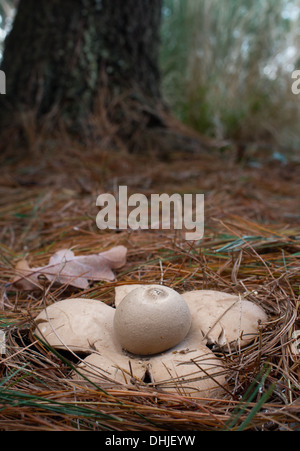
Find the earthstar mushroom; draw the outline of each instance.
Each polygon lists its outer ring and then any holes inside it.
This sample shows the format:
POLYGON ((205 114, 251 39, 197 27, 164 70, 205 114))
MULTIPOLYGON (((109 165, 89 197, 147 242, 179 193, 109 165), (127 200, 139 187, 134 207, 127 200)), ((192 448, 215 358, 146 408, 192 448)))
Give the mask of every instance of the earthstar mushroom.
POLYGON ((175 393, 185 396, 199 396, 203 398, 220 396, 226 383, 226 373, 221 360, 206 346, 199 344, 199 334, 190 331, 184 340, 173 348, 167 351, 147 357, 123 353, 118 353, 111 356, 94 353, 86 357, 78 366, 78 372, 73 372, 72 379, 81 384, 86 384, 86 378, 91 382, 99 384, 106 389, 120 384, 129 386, 142 384, 147 376, 148 380, 147 385, 169 393, 175 393))
MULTIPOLYGON (((239 296, 214 290, 193 290, 185 292, 181 295, 187 303, 191 312, 193 327, 197 327, 203 334, 202 344, 217 345, 221 347, 238 345, 242 347, 246 345, 258 336, 260 325, 265 323, 268 318, 264 310, 258 305, 239 296)), ((133 290, 143 285, 135 284, 130 285, 123 285, 116 287, 115 304, 117 308, 123 297, 133 290)))
POLYGON ((128 293, 116 309, 114 320, 114 328, 115 334, 120 344, 128 351, 134 354, 145 355, 155 354, 166 350, 180 343, 186 337, 191 325, 191 315, 187 304, 180 294, 168 287, 157 285, 145 285, 134 289, 128 293))
POLYGON ((134 284, 116 287, 115 309, 100 301, 82 298, 69 299, 51 304, 37 316, 35 334, 55 348, 72 350, 89 354, 78 366, 78 370, 72 373, 72 379, 78 383, 96 382, 105 388, 120 384, 130 386, 134 384, 145 383, 167 392, 190 396, 212 397, 218 395, 226 383, 226 374, 222 361, 206 345, 215 343, 223 345, 239 341, 240 347, 254 338, 260 321, 265 321, 267 317, 261 308, 236 296, 210 290, 197 290, 179 295, 176 291, 161 285, 148 285, 134 284))
POLYGON ((46 309, 42 310, 35 320, 35 329, 34 334, 39 338, 47 342, 53 347, 57 349, 68 349, 75 352, 81 352, 90 353, 92 349, 98 348, 105 349, 107 346, 111 352, 113 347, 116 350, 121 348, 114 336, 113 331, 113 321, 115 309, 102 302, 96 300, 85 298, 74 298, 60 301, 50 305, 46 309))
POLYGON ((221 347, 233 345, 239 347, 243 347, 253 340, 258 334, 260 323, 265 323, 267 320, 267 315, 261 307, 245 299, 241 296, 238 296, 213 290, 196 290, 183 293, 182 296, 189 306, 195 326, 203 333, 205 342, 210 345, 216 344, 221 347))

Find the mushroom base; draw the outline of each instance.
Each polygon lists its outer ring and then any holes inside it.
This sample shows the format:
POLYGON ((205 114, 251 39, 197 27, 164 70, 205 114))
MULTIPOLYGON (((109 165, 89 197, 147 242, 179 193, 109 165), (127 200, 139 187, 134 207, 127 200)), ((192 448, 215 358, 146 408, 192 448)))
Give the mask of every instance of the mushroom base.
POLYGON ((77 372, 73 372, 72 379, 78 383, 85 385, 95 384, 104 389, 119 387, 141 389, 152 388, 159 391, 186 396, 206 398, 214 398, 223 394, 226 383, 226 373, 221 360, 210 350, 205 346, 200 344, 202 336, 192 330, 180 344, 165 352, 149 356, 142 356, 134 355, 126 351, 122 351, 121 355, 115 356, 97 353, 92 354, 79 364, 77 372))

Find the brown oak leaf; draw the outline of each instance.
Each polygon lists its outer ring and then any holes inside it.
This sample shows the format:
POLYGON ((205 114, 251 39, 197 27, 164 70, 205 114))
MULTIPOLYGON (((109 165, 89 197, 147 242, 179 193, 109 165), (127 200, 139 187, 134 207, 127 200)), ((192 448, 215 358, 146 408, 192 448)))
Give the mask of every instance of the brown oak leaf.
POLYGON ((84 289, 88 288, 91 281, 113 281, 115 277, 114 269, 120 268, 126 264, 127 248, 123 246, 116 246, 107 251, 96 254, 77 256, 69 249, 63 249, 56 252, 49 260, 48 265, 42 267, 30 268, 26 260, 21 260, 16 266, 15 270, 16 274, 13 283, 16 288, 22 290, 29 290, 41 288, 39 277, 43 275, 48 281, 57 283, 70 285, 79 288, 84 289))

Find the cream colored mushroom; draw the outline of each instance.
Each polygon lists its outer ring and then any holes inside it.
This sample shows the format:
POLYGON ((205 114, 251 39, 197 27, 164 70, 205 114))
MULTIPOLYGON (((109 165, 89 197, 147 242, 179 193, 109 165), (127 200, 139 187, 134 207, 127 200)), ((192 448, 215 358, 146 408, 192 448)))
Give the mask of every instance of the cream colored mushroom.
POLYGON ((181 342, 187 334, 191 325, 191 315, 187 304, 181 296, 174 289, 159 285, 139 286, 128 293, 118 306, 114 318, 114 329, 116 337, 124 349, 134 354, 147 355, 158 353, 166 350, 181 342))
POLYGON ((120 285, 115 287, 115 307, 119 307, 118 306, 120 303, 126 296, 128 294, 135 289, 144 286, 140 284, 128 284, 126 285, 120 285))
MULTIPOLYGON (((169 318, 173 318, 172 314, 178 312, 185 318, 186 332, 180 332, 182 338, 176 338, 177 344, 167 351, 146 357, 133 354, 123 350, 114 333, 114 318, 116 310, 99 301, 82 298, 69 299, 55 303, 49 306, 37 316, 35 334, 55 348, 71 350, 75 352, 83 351, 89 354, 78 366, 71 376, 75 383, 84 384, 95 383, 106 389, 121 384, 127 386, 133 386, 137 384, 147 383, 156 389, 188 396, 195 395, 203 397, 211 397, 216 395, 225 383, 225 377, 222 362, 207 348, 202 345, 203 337, 199 329, 193 322, 190 328, 190 314, 185 302, 174 290, 160 286, 143 286, 131 292, 140 299, 142 306, 145 301, 145 294, 151 298, 151 307, 157 306, 160 312, 163 303, 169 318), (170 296, 174 300, 170 303, 170 296)), ((161 315, 154 315, 152 326, 161 320, 161 315)), ((128 304, 123 299, 119 306, 128 304)), ((160 322, 161 326, 165 329, 165 322, 160 322)), ((150 302, 149 298, 145 305, 150 302)))
POLYGON ((108 349, 113 352, 120 351, 121 347, 115 338, 113 331, 113 321, 115 309, 100 301, 84 298, 73 298, 60 301, 50 305, 45 309, 36 317, 35 322, 36 327, 34 331, 35 335, 55 348, 88 353, 95 348, 108 349))
POLYGON ((163 353, 154 356, 150 359, 148 371, 151 377, 153 386, 160 390, 170 393, 175 393, 186 396, 195 396, 207 398, 220 396, 224 392, 224 388, 226 384, 226 372, 222 362, 210 349, 203 345, 203 335, 193 322, 188 334, 181 342, 171 349, 163 353))
POLYGON ((103 354, 97 353, 93 353, 88 356, 78 365, 77 370, 72 372, 72 379, 77 382, 85 385, 91 382, 99 385, 103 388, 112 388, 119 384, 130 385, 143 381, 147 370, 147 362, 137 358, 129 357, 121 351, 117 352, 107 352, 107 349, 103 354))
MULTIPOLYGON (((244 346, 257 337, 258 331, 259 323, 263 324, 267 321, 268 317, 262 308, 251 302, 235 295, 213 290, 196 290, 187 292, 181 294, 186 301, 189 307, 192 317, 192 322, 203 334, 202 344, 216 344, 222 347, 232 345, 244 346)), ((140 285, 123 285, 122 288, 116 287, 116 306, 118 306, 122 300, 122 295, 127 294, 140 285)))
POLYGON ((226 373, 221 360, 215 356, 211 350, 200 344, 203 338, 198 329, 192 326, 188 334, 179 344, 165 352, 149 356, 148 357, 130 354, 124 351, 109 355, 106 353, 102 355, 94 353, 85 358, 78 366, 79 373, 73 372, 72 379, 80 384, 95 383, 106 389, 121 384, 132 386, 141 384, 147 379, 147 385, 161 391, 184 396, 195 396, 206 398, 219 396, 223 393, 226 382, 226 373))
POLYGON ((212 351, 206 347, 198 344, 196 350, 191 350, 179 349, 151 359, 151 374, 154 386, 161 390, 173 393, 177 393, 185 396, 214 397, 221 395, 224 391, 224 387, 226 384, 226 373, 220 359, 214 355, 212 351))
POLYGON ((212 290, 197 290, 183 293, 182 296, 188 304, 193 319, 194 327, 197 327, 203 333, 205 341, 209 344, 217 344, 222 347, 226 345, 230 345, 245 346, 255 338, 258 334, 259 326, 267 321, 268 317, 262 308, 255 304, 238 296, 212 290))

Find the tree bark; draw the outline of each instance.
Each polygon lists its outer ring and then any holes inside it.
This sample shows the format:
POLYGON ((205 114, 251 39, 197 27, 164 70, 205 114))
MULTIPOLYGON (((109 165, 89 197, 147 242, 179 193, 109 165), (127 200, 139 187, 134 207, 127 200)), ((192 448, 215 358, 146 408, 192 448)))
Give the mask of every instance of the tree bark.
POLYGON ((89 115, 94 112, 98 98, 104 88, 109 91, 109 100, 130 94, 132 99, 151 99, 152 106, 161 99, 158 63, 160 19, 161 13, 161 0, 39 0, 21 0, 18 9, 13 28, 6 40, 3 62, 1 68, 6 74, 6 96, 1 97, 1 112, 2 120, 21 111, 34 110, 37 118, 55 112, 69 123, 77 126, 84 123, 89 115))
MULTIPOLYGON (((57 130, 59 125, 81 137, 96 138, 99 143, 107 140, 107 135, 113 134, 131 150, 139 152, 159 148, 163 153, 190 145, 182 135, 169 129, 165 119, 169 112, 163 101, 160 89, 159 50, 162 0, 39 0, 20 0, 13 28, 6 40, 3 60, 1 68, 6 73, 6 95, 0 96, 0 128, 8 131, 8 136, 18 127, 24 140, 23 128, 42 125, 44 129, 57 130)), ((192 148, 196 144, 192 138, 192 148)))

